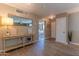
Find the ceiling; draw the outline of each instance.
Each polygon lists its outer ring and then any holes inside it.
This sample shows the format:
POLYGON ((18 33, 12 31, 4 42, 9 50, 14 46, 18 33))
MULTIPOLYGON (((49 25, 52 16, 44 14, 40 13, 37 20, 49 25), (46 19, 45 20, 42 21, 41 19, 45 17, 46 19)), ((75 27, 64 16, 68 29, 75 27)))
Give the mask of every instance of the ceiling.
POLYGON ((63 12, 67 10, 69 10, 76 7, 79 7, 79 4, 77 3, 8 3, 7 5, 20 9, 27 12, 33 13, 37 15, 45 17, 46 16, 51 15, 55 15, 59 13, 63 12))

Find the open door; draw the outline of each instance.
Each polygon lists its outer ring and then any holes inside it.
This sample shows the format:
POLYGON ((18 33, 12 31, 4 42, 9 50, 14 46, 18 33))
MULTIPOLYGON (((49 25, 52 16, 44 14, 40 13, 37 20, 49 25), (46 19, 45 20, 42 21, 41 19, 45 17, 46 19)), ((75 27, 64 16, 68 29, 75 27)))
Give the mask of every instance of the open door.
POLYGON ((59 42, 66 44, 67 44, 67 38, 68 34, 67 29, 67 17, 60 17, 62 18, 57 18, 56 21, 56 41, 59 42))

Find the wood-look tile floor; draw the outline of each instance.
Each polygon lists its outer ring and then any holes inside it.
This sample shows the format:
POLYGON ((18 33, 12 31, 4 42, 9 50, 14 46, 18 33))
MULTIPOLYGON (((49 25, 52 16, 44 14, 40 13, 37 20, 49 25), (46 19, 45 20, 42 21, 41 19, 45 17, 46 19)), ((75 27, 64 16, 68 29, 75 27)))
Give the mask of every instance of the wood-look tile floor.
POLYGON ((79 56, 79 46, 71 45, 66 45, 52 41, 53 40, 44 40, 46 41, 42 40, 40 40, 36 43, 28 46, 23 47, 25 48, 21 48, 8 52, 7 51, 8 55, 13 56, 79 56))

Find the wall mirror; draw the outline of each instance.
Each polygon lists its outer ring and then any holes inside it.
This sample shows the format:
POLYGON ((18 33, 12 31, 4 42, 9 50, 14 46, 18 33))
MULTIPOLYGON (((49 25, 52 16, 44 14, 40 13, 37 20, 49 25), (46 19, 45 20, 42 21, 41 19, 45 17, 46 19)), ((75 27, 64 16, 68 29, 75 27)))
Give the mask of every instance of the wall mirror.
POLYGON ((32 20, 28 18, 25 18, 17 16, 11 16, 9 17, 13 18, 14 25, 17 26, 17 25, 20 26, 30 26, 28 27, 32 26, 32 20))
POLYGON ((16 26, 18 31, 18 34, 32 34, 33 28, 32 30, 33 24, 33 20, 28 18, 21 17, 17 16, 8 16, 13 19, 13 25, 16 26), (17 26, 18 26, 19 27, 17 27, 17 26))

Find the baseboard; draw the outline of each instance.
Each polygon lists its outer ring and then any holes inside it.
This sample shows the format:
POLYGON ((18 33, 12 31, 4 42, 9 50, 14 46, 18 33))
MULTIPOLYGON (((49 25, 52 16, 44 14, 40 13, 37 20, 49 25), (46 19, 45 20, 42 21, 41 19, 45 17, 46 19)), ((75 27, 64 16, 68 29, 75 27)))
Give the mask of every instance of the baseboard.
POLYGON ((79 43, 76 43, 70 42, 70 44, 79 45, 79 43))
POLYGON ((55 41, 62 44, 68 45, 68 43, 66 42, 55 41))

